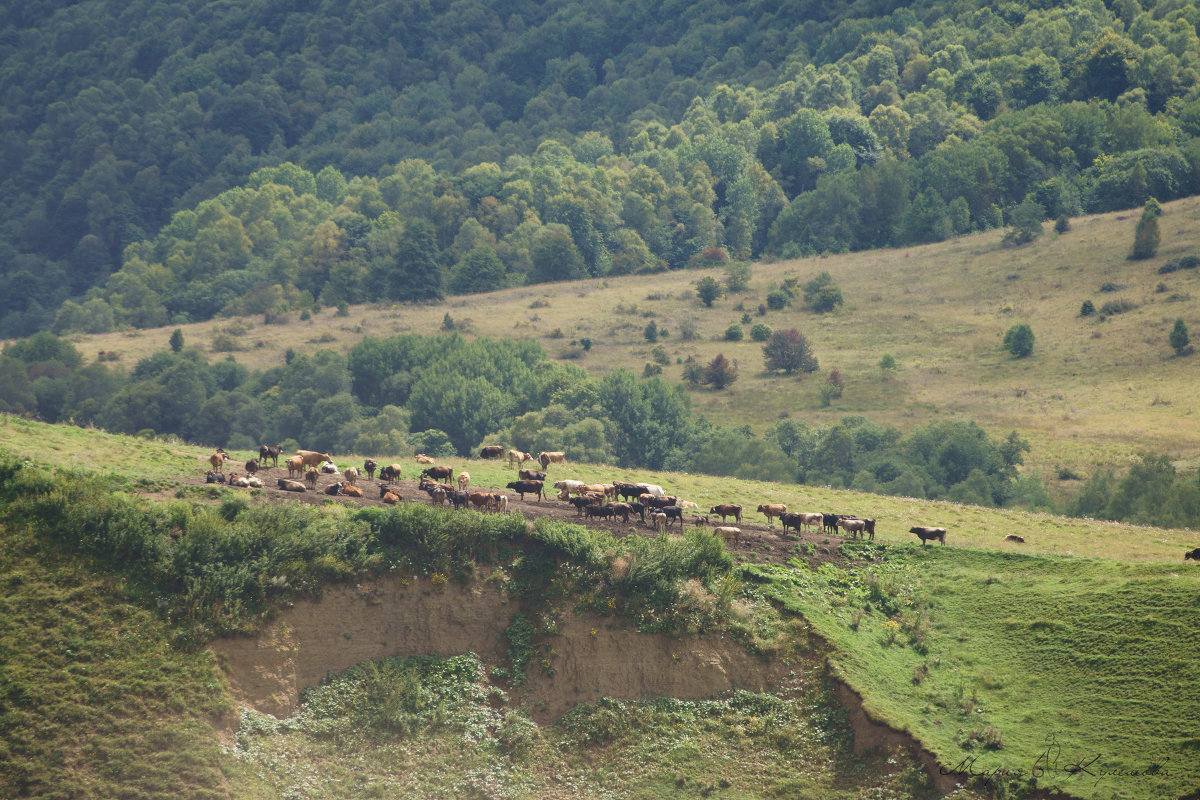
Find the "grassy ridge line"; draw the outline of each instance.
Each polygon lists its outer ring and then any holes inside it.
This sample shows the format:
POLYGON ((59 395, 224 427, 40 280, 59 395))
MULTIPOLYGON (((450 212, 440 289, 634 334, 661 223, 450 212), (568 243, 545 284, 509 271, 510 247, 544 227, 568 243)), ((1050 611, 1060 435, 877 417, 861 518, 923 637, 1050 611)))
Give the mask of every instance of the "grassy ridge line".
MULTIPOLYGON (((1200 331, 1200 277, 1194 269, 1158 276, 1158 265, 1193 251, 1200 242, 1199 198, 1165 203, 1159 256, 1143 261, 1127 261, 1135 220, 1127 212, 1080 217, 1063 236, 1050 232, 1026 248, 1001 248, 1002 231, 985 232, 932 245, 754 265, 749 292, 721 298, 711 310, 701 307, 691 288, 697 279, 716 272, 701 270, 520 287, 423 306, 357 306, 344 319, 325 312, 309 320, 269 326, 252 317, 236 358, 252 368, 280 365, 287 347, 302 353, 324 347, 347 353, 362 337, 438 331, 447 312, 478 335, 537 339, 553 358, 568 354, 571 339, 588 336, 595 344, 577 363, 597 375, 624 366, 639 372, 653 348, 641 334, 651 317, 671 334, 662 343, 672 363, 663 368, 667 380, 682 380, 679 360, 691 356, 706 362, 719 352, 739 362, 740 378, 727 392, 691 391, 695 410, 720 423, 765 429, 783 415, 830 424, 844 413, 861 413, 904 430, 947 419, 974 419, 994 436, 1015 429, 1034 445, 1026 460, 1056 489, 1054 465, 1070 465, 1080 471, 1126 465, 1141 451, 1167 452, 1181 465, 1194 466, 1200 456, 1200 399, 1193 390, 1194 359, 1173 357, 1166 339, 1176 316, 1200 331), (759 343, 722 341, 725 328, 764 302, 768 288, 792 274, 804 281, 824 270, 831 273, 847 300, 844 309, 821 317, 796 307, 754 318, 776 328, 797 327, 811 339, 823 372, 837 366, 847 384, 845 396, 822 409, 819 379, 800 380, 764 374, 759 343), (1000 347, 1004 331, 1015 322, 1029 322, 1037 338, 1033 356, 1014 361, 1000 347), (1127 299, 1138 307, 1106 319, 1077 317, 1085 298, 1100 308, 1109 299, 1127 299), (901 369, 886 381, 876 366, 884 353, 892 353, 901 369), (699 339, 685 343, 679 335, 685 321, 695 326, 699 339), (1109 294, 1099 291, 1106 284, 1121 288, 1109 294)), ((171 328, 76 337, 84 354, 111 349, 128 365, 166 346, 171 328)), ((228 320, 180 326, 189 345, 209 346, 228 320)))
POLYGON ((1190 619, 1200 601, 1200 572, 1149 564, 1115 564, 1111 561, 994 553, 969 549, 924 551, 914 546, 890 552, 886 562, 852 574, 825 567, 820 573, 769 566, 749 568, 763 580, 765 591, 788 609, 803 615, 835 647, 834 669, 861 695, 873 716, 918 737, 948 767, 1004 774, 1001 782, 1053 787, 1079 797, 1159 800, 1184 795, 1200 782, 1196 756, 1200 748, 1200 706, 1185 700, 1200 677, 1200 632, 1190 619), (1069 772, 1071 763, 1096 759, 1092 777, 1069 772))
MULTIPOLYGON (((1197 534, 1188 530, 1154 528, 1017 511, 861 493, 853 491, 679 473, 642 471, 590 464, 551 465, 550 480, 566 477, 597 483, 616 479, 654 483, 699 504, 703 513, 715 503, 734 502, 743 504, 745 522, 765 524, 765 518, 754 511, 758 504, 784 502, 793 510, 851 513, 878 518, 878 541, 907 544, 915 538, 907 530, 913 525, 935 524, 948 527, 950 545, 1014 552, 1035 552, 1109 558, 1130 561, 1181 561, 1183 551, 1197 545, 1197 534), (1024 536, 1028 543, 1022 546, 1002 541, 1010 532, 1024 536)), ((202 472, 210 449, 187 445, 148 441, 65 425, 49 425, 0 414, 0 441, 9 452, 47 466, 115 473, 137 481, 167 482, 202 472)), ((450 458, 439 461, 470 473, 473 486, 502 488, 516 476, 503 462, 450 458)), ((404 478, 415 478, 420 468, 411 458, 377 455, 380 464, 396 461, 404 467, 404 478)), ((362 464, 359 456, 338 456, 340 467, 362 464)), ((238 464, 254 454, 233 453, 238 464)))

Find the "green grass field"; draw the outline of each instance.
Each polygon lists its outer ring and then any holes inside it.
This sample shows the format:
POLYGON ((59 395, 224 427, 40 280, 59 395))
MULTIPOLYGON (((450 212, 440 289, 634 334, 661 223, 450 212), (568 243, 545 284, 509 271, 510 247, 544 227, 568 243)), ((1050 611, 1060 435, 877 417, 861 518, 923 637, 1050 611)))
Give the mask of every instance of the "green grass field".
MULTIPOLYGON (((182 326, 186 342, 218 360, 230 354, 210 351, 214 336, 235 327, 242 349, 231 355, 255 369, 282 364, 284 351, 349 350, 364 336, 438 332, 447 313, 469 334, 537 339, 552 357, 572 358, 595 375, 623 366, 640 373, 652 349, 641 333, 651 319, 669 332, 661 342, 671 362, 663 371, 668 380, 680 380, 683 358, 709 360, 719 352, 737 361, 741 377, 728 391, 692 390, 694 409, 717 422, 766 429, 782 416, 831 423, 849 412, 904 429, 951 419, 976 420, 994 436, 1017 430, 1034 445, 1026 463, 1058 491, 1055 466, 1064 465, 1086 474, 1100 467, 1123 467, 1144 450, 1170 454, 1178 466, 1195 467, 1200 456, 1200 400, 1194 390, 1198 356, 1176 357, 1166 341, 1175 318, 1183 318, 1200 337, 1200 277, 1194 269, 1159 276, 1155 270, 1169 259, 1193 252, 1200 238, 1199 198, 1166 203, 1159 256, 1145 261, 1127 261, 1137 215, 1118 213, 1076 218, 1065 235, 1051 231, 1023 249, 1002 248, 1002 231, 985 232, 929 246, 755 264, 748 291, 724 297, 708 310, 694 297, 694 282, 713 271, 688 271, 515 288, 423 306, 370 305, 351 308, 348 317, 337 317, 328 309, 306 321, 264 326, 261 319, 221 320, 182 326), (746 313, 774 328, 798 327, 812 340, 822 371, 803 379, 765 374, 758 343, 721 341, 722 332, 746 313), (769 288, 792 276, 803 282, 827 270, 844 292, 845 307, 826 316, 795 308, 756 316, 769 288), (1000 346, 1006 328, 1027 321, 1037 337, 1033 356, 1015 361, 1000 346), (837 367, 847 384, 844 396, 825 408, 818 390, 828 369, 837 367), (1091 299, 1098 309, 1112 299, 1135 306, 1123 314, 1079 318, 1081 302, 1091 299), (894 356, 900 369, 885 378, 877 364, 886 352, 894 356), (595 342, 587 354, 569 343, 583 336, 595 342), (697 339, 683 341, 683 325, 693 326, 697 339)), ((166 346, 171 328, 75 337, 86 358, 101 350, 117 352, 126 366, 166 346)))
POLYGON ((779 567, 753 568, 770 594, 786 608, 803 614, 833 646, 835 670, 864 697, 869 714, 916 735, 944 764, 1025 784, 1036 776, 1036 786, 1094 798, 1162 798, 1183 796, 1200 784, 1200 706, 1190 699, 1200 674, 1200 632, 1194 624, 1195 609, 1200 606, 1200 572, 1177 565, 1127 564, 1108 560, 1022 555, 914 545, 890 550, 884 561, 852 573, 827 567, 818 573, 779 567))

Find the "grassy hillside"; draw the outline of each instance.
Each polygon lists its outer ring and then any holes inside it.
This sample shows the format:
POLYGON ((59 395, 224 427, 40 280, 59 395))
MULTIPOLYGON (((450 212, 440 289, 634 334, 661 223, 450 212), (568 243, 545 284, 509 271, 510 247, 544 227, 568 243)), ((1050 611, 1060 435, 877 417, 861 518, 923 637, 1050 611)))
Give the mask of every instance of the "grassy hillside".
POLYGON ((1183 699, 1200 676, 1200 636, 1189 618, 1200 601, 1200 572, 1171 565, 1125 564, 1099 559, 1078 559, 915 547, 890 551, 882 563, 849 573, 827 566, 819 573, 770 567, 757 570, 769 594, 813 623, 833 643, 835 668, 865 699, 868 712, 912 733, 936 753, 945 767, 990 775, 1001 784, 1032 785, 1095 798, 1176 798, 1195 788, 1200 707, 1183 699))
MULTIPOLYGON (((228 719, 229 703, 208 661, 168 644, 181 633, 152 613, 154 581, 174 581, 175 562, 250 547, 224 579, 218 563, 181 572, 196 600, 182 624, 239 613, 241 591, 257 594, 255 575, 297 574, 294 586, 309 586, 313 575, 361 580, 388 564, 370 553, 379 545, 365 518, 293 510, 286 530, 226 499, 217 514, 183 506, 139 512, 119 498, 104 509, 71 511, 72 533, 20 527, 0 530, 0 565, 3 570, 5 696, 10 707, 2 737, 13 794, 49 795, 53 780, 101 798, 132 790, 143 796, 374 797, 400 786, 427 796, 461 796, 464 791, 506 796, 787 796, 856 797, 868 792, 904 799, 928 796, 918 773, 881 757, 855 758, 839 711, 812 681, 783 701, 748 695, 717 703, 609 703, 582 707, 554 725, 539 728, 521 714, 496 713, 477 666, 464 662, 367 666, 311 696, 306 714, 286 724, 246 715, 234 754, 220 751, 212 720, 228 719), (94 549, 115 531, 129 525, 128 552, 158 565, 129 588, 112 574, 111 553, 97 551, 94 563, 69 553, 74 538, 94 549), (352 559, 338 567, 327 555, 294 558, 320 542, 289 527, 312 525, 352 559), (135 544, 153 526, 174 526, 152 546, 135 544), (252 539, 247 520, 267 521, 274 534, 252 539)), ((1178 561, 1194 534, 825 490, 676 474, 628 472, 624 477, 658 482, 700 502, 767 500, 876 513, 881 525, 877 543, 841 546, 842 564, 744 567, 748 598, 761 591, 787 613, 802 614, 832 646, 832 668, 861 694, 869 713, 916 735, 948 767, 989 774, 1008 791, 1051 786, 1088 799, 1180 797, 1195 785, 1196 710, 1183 699, 1200 678, 1200 640, 1189 620, 1200 599, 1200 569, 1178 561), (904 531, 916 520, 950 525, 950 546, 921 548, 904 531), (1013 530, 1029 539, 1024 549, 1001 542, 1013 530)), ((128 486, 172 492, 172 476, 199 475, 206 450, 4 417, 4 449, 46 465, 85 471, 97 466, 128 486)), ((450 461, 471 471, 475 485, 502 486, 511 472, 495 463, 450 461)), ((612 468, 565 466, 563 473, 583 478, 616 477, 612 468)), ((565 586, 587 589, 590 560, 568 570, 565 586)), ((41 501, 48 508, 73 509, 66 494, 41 501)), ((556 589, 541 599, 557 607, 571 598, 556 589)), ((555 585, 527 574, 524 591, 555 585)), ((459 537, 472 518, 451 513, 459 537)), ((444 547, 449 528, 426 543, 444 547)), ((407 564, 431 565, 432 550, 407 564)), ((386 560, 404 554, 388 545, 386 560)))
MULTIPOLYGON (((1200 457, 1200 404, 1193 390, 1196 357, 1176 357, 1166 341, 1176 317, 1200 334, 1200 274, 1190 269, 1159 276, 1159 265, 1195 250, 1200 232, 1195 220, 1200 199, 1166 203, 1159 257, 1143 261, 1127 261, 1137 215, 1111 214, 1076 218, 1067 234, 1048 234, 1021 249, 1001 248, 1001 232, 986 232, 935 245, 754 265, 748 291, 723 297, 709 310, 694 297, 695 280, 721 271, 688 271, 525 287, 427 305, 352 306, 345 318, 328 310, 307 320, 264 326, 260 317, 182 325, 186 343, 207 349, 214 360, 231 354, 210 350, 216 336, 231 333, 240 348, 232 357, 253 368, 282 364, 284 351, 308 352, 325 347, 346 352, 364 336, 437 332, 448 314, 460 331, 482 335, 538 339, 552 356, 570 359, 596 374, 624 366, 639 371, 652 355, 642 330, 652 320, 669 334, 660 341, 671 363, 664 367, 665 378, 681 381, 683 359, 710 360, 719 352, 738 362, 740 379, 727 391, 692 390, 693 407, 716 422, 764 429, 783 416, 823 422, 852 412, 906 430, 934 421, 973 419, 995 436, 1016 429, 1034 445, 1025 462, 1058 489, 1057 465, 1086 474, 1099 467, 1122 467, 1143 451, 1166 452, 1182 467, 1194 467, 1200 457), (803 379, 765 373, 759 343, 722 341, 722 334, 746 312, 775 329, 798 327, 812 342, 822 370, 803 379), (845 307, 821 316, 797 307, 756 316, 768 290, 791 275, 805 281, 827 270, 843 291, 845 307), (1000 347, 1004 332, 1017 321, 1030 324, 1037 338, 1032 357, 1015 360, 1000 347), (844 396, 823 408, 819 388, 830 368, 839 369, 847 385, 844 396), (1121 314, 1079 317, 1084 299, 1096 305, 1123 299, 1135 307, 1121 314), (886 377, 878 367, 881 356, 891 353, 900 369, 886 377), (587 353, 571 342, 587 337, 594 343, 587 353), (697 331, 695 340, 683 341, 685 325, 697 331)), ((113 350, 127 366, 165 346, 171 327, 74 338, 84 355, 113 350)))

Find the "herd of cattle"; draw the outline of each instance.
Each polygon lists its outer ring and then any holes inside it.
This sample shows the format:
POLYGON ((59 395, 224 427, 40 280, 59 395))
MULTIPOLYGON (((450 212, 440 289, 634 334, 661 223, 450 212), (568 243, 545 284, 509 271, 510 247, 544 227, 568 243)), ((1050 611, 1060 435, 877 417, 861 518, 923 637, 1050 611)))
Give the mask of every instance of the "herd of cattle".
MULTIPOLYGON (((563 452, 542 452, 536 456, 516 450, 507 450, 508 464, 518 469, 518 479, 505 486, 522 499, 531 494, 540 503, 550 495, 575 507, 577 516, 589 519, 619 519, 627 524, 634 516, 656 531, 665 531, 676 521, 682 530, 685 510, 693 512, 686 521, 705 528, 719 516, 721 522, 712 529, 727 541, 740 542, 742 529, 726 524, 730 518, 741 525, 743 508, 739 503, 716 504, 704 515, 697 504, 669 494, 660 486, 644 483, 615 482, 594 484, 565 479, 552 482, 553 492, 547 490, 549 465, 566 463, 563 452), (536 461, 543 469, 524 468, 525 462, 536 461)), ((295 455, 284 458, 289 477, 276 479, 277 489, 292 492, 315 491, 322 473, 341 477, 321 489, 325 495, 365 496, 357 484, 362 476, 373 482, 378 471, 379 498, 386 504, 405 502, 396 484, 402 477, 402 466, 396 463, 380 466, 374 459, 366 459, 361 470, 352 466, 339 473, 330 455, 316 451, 297 450, 295 455)), ((469 491, 471 478, 464 469, 455 477, 453 467, 436 465, 431 457, 422 454, 415 457, 419 465, 427 465, 418 475, 418 486, 434 504, 506 513, 509 497, 501 491, 469 491)), ((766 516, 768 527, 778 518, 783 530, 841 532, 854 538, 874 539, 876 519, 845 514, 789 512, 785 503, 758 504, 756 511, 766 516)), ((270 461, 276 468, 283 453, 279 447, 261 446, 258 457, 245 461, 242 472, 223 473, 230 454, 219 448, 209 458, 208 483, 226 483, 236 487, 263 488, 265 483, 256 475, 270 461)), ((909 530, 925 544, 934 540, 945 545, 946 528, 916 525, 909 530)), ((479 452, 482 459, 499 459, 506 454, 501 446, 487 446, 479 452)), ((1020 536, 1008 536, 1007 540, 1024 542, 1020 536)))

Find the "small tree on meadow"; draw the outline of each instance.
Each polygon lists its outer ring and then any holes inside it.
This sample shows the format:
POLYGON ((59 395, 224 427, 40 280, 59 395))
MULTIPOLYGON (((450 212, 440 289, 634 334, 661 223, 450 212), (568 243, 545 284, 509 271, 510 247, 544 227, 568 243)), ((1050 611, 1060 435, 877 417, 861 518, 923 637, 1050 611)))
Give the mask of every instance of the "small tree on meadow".
POLYGON ((1025 323, 1020 323, 1012 326, 1006 333, 1003 342, 1005 348, 1016 358, 1028 357, 1032 352, 1034 344, 1034 335, 1029 325, 1025 323))
POLYGON ((1169 336, 1169 344, 1175 350, 1176 354, 1181 356, 1187 354, 1190 350, 1189 346, 1190 342, 1190 338, 1188 330, 1182 318, 1177 318, 1173 328, 1169 336))
POLYGON ((725 268, 725 286, 728 293, 736 293, 746 291, 751 277, 751 270, 747 263, 739 261, 735 261, 727 264, 725 268))
POLYGON ((828 272, 823 272, 804 285, 804 298, 807 305, 819 314, 831 311, 843 304, 842 292, 836 285, 828 272))
POLYGON ((658 327, 655 321, 652 320, 645 328, 643 332, 644 337, 648 342, 653 343, 657 342, 659 335, 658 327))
POLYGON ((790 375, 799 371, 812 373, 818 369, 818 360, 814 354, 811 345, 801 332, 794 328, 774 332, 763 347, 764 362, 767 370, 778 370, 790 375))
POLYGON ((180 328, 176 328, 172 333, 169 339, 169 345, 172 352, 179 353, 182 349, 184 345, 184 336, 182 331, 180 328))
POLYGON ((1135 238, 1132 251, 1130 255, 1130 259, 1144 259, 1153 257, 1157 252, 1160 241, 1158 218, 1161 214, 1161 210, 1155 198, 1150 198, 1145 205, 1142 215, 1135 230, 1135 238))
POLYGON ((1030 196, 1027 196, 1013 212, 1012 217, 1013 228, 1004 237, 1003 243, 1008 246, 1019 246, 1033 241, 1042 235, 1043 231, 1042 221, 1045 216, 1045 209, 1030 196))
POLYGON ((719 390, 723 389, 735 382, 738 376, 737 367, 723 355, 719 353, 704 369, 703 383, 719 390))
POLYGON ((706 276, 696 283, 696 288, 697 294, 706 307, 712 307, 713 303, 720 297, 722 289, 719 283, 711 276, 706 276))

